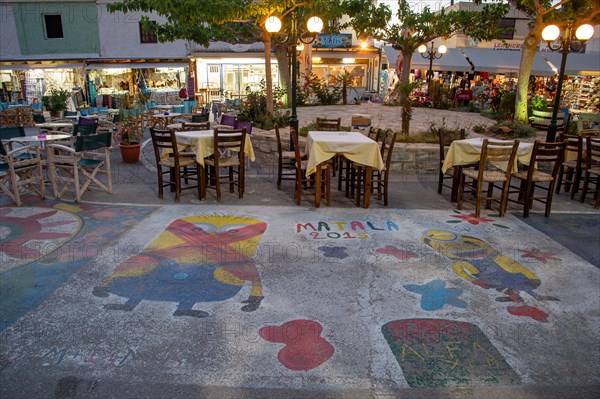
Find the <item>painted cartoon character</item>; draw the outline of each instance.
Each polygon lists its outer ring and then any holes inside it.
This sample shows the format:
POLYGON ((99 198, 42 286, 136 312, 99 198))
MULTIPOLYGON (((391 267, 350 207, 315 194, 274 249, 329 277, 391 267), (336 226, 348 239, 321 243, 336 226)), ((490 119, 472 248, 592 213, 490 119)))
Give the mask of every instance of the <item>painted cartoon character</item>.
POLYGON ((453 233, 449 231, 431 230, 424 233, 421 241, 452 261, 452 267, 455 273, 464 279, 485 289, 493 288, 500 292, 504 293, 507 297, 500 297, 495 300, 502 302, 524 302, 519 292, 525 292, 537 300, 559 300, 556 298, 537 294, 533 291, 540 286, 541 282, 537 276, 522 265, 511 258, 501 254, 486 242, 475 237, 453 233))
POLYGON ((116 267, 114 273, 106 279, 102 285, 94 288, 93 295, 106 298, 110 293, 129 298, 124 304, 106 304, 104 308, 131 311, 143 300, 178 302, 178 307, 173 316, 207 317, 208 313, 193 309, 194 303, 220 301, 234 297, 248 281, 251 285, 251 293, 241 310, 248 312, 258 309, 263 298, 260 276, 253 260, 259 243, 267 227, 266 223, 259 220, 237 216, 219 215, 193 216, 175 220, 152 242, 140 253, 131 257, 116 267))

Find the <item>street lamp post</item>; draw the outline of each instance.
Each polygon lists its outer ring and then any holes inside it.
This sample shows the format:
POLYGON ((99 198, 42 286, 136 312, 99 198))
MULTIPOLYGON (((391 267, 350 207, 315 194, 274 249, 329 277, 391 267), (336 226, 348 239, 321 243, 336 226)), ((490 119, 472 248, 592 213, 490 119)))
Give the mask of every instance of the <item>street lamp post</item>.
MULTIPOLYGON (((279 41, 274 40, 279 43, 289 43, 289 51, 291 55, 291 103, 292 111, 290 119, 290 126, 298 133, 297 102, 297 76, 298 72, 297 57, 297 53, 298 47, 304 44, 310 44, 316 39, 316 34, 322 31, 323 27, 323 22, 320 17, 315 16, 308 19, 307 24, 308 33, 299 32, 297 24, 297 11, 295 8, 291 10, 291 17, 290 34, 279 41)), ((271 34, 278 33, 282 26, 281 20, 275 16, 271 16, 266 19, 265 26, 266 30, 271 34)), ((290 150, 294 150, 293 143, 290 129, 290 150)))
POLYGON ((434 48, 434 43, 432 40, 430 50, 428 52, 427 48, 425 44, 420 45, 417 50, 421 55, 424 59, 429 59, 429 68, 427 72, 427 82, 430 82, 433 76, 432 65, 434 59, 439 59, 446 53, 447 49, 445 45, 440 45, 437 50, 434 48))
POLYGON ((564 73, 566 64, 567 56, 570 51, 579 51, 585 42, 592 37, 594 31, 592 26, 588 24, 581 25, 576 29, 575 34, 576 40, 573 40, 573 21, 569 20, 564 34, 559 43, 553 44, 558 38, 560 34, 560 30, 558 26, 554 25, 549 25, 544 28, 542 32, 542 39, 547 42, 548 48, 552 51, 561 51, 562 54, 557 86, 552 114, 551 120, 547 130, 546 142, 554 142, 556 138, 557 124, 557 116, 560 102, 564 73))

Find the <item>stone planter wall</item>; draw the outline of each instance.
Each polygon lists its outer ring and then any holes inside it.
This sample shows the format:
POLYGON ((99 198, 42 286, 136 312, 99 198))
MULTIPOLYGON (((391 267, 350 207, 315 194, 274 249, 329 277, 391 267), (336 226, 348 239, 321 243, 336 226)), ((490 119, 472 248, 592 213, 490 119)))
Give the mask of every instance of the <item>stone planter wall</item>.
MULTIPOLYGON (((439 163, 439 150, 437 145, 433 144, 416 144, 396 143, 392 159, 392 170, 410 174, 423 173, 430 173, 437 172, 439 163)), ((277 164, 278 155, 276 137, 274 131, 264 131, 253 127, 252 136, 252 142, 257 161, 270 164, 277 164)), ((280 130, 282 141, 282 145, 284 149, 289 148, 289 128, 280 130)), ((304 148, 306 139, 303 137, 299 137, 301 148, 304 148)))

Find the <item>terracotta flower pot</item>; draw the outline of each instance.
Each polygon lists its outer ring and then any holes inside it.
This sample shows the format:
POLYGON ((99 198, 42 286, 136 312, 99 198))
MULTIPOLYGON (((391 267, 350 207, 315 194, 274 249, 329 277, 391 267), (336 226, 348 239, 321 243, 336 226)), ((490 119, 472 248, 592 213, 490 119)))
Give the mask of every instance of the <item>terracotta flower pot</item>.
POLYGON ((126 163, 135 163, 139 161, 140 155, 141 145, 139 142, 134 144, 128 144, 130 145, 123 144, 119 144, 123 161, 126 163))

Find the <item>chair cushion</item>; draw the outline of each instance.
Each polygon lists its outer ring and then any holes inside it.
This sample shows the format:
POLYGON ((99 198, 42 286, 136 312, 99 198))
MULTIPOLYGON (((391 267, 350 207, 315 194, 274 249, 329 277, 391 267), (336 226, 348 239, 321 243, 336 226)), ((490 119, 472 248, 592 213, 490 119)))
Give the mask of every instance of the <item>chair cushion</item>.
MULTIPOLYGON (((485 170, 482 177, 483 181, 488 182, 495 182, 506 181, 506 176, 504 172, 500 171, 489 170, 485 170)), ((472 169, 464 169, 463 172, 466 176, 472 179, 477 179, 479 175, 479 171, 472 169)))
MULTIPOLYGON (((551 175, 538 171, 534 171, 532 177, 532 181, 539 182, 548 181, 552 181, 553 179, 551 175)), ((515 173, 513 173, 513 176, 523 180, 527 180, 527 171, 519 171, 515 173)))
MULTIPOLYGON (((228 157, 220 158, 219 161, 219 166, 222 167, 240 166, 239 158, 237 156, 235 157, 228 157)), ((214 164, 214 159, 207 159, 206 158, 205 163, 210 165, 213 166, 214 164)))
MULTIPOLYGON (((179 160, 179 166, 181 167, 194 165, 196 162, 195 158, 189 157, 180 157, 179 160)), ((165 158, 161 159, 160 163, 162 166, 169 167, 175 167, 175 159, 172 157, 167 157, 169 158, 165 158)))

